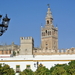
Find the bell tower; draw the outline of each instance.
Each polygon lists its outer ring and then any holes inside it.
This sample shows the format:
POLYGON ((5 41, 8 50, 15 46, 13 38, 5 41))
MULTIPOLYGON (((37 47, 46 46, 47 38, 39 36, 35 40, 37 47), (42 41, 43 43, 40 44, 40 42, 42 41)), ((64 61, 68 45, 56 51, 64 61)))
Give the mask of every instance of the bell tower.
POLYGON ((58 28, 56 27, 54 27, 53 23, 53 19, 52 15, 49 4, 48 5, 48 9, 47 14, 45 19, 46 21, 45 27, 41 27, 41 46, 42 50, 57 50, 58 48, 58 28))

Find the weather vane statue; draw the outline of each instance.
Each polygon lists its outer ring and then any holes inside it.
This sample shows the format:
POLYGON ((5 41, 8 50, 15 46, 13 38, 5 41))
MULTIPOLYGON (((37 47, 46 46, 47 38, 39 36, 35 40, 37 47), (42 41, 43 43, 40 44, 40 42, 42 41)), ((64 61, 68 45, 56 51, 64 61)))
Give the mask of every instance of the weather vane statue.
POLYGON ((50 4, 47 4, 48 8, 50 8, 50 4))

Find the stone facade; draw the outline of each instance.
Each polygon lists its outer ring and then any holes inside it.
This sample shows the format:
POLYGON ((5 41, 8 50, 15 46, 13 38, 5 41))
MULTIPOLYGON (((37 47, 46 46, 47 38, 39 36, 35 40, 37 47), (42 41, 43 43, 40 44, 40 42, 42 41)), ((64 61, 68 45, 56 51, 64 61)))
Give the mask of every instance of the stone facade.
POLYGON ((54 50, 58 50, 58 28, 56 27, 54 27, 53 23, 53 19, 52 14, 50 10, 50 8, 48 8, 46 19, 46 23, 45 27, 41 27, 41 48, 44 50, 51 50, 49 51, 54 50))
POLYGON ((21 37, 20 40, 20 55, 32 55, 33 53, 33 51, 32 51, 34 47, 34 41, 32 37, 21 37))
POLYGON ((19 51, 20 46, 14 44, 14 42, 10 45, 5 45, 7 44, 3 45, 0 45, 0 57, 5 57, 9 56, 7 55, 13 56, 13 51, 15 51, 17 55, 17 51, 19 51), (4 56, 2 56, 2 55, 3 55, 4 56))

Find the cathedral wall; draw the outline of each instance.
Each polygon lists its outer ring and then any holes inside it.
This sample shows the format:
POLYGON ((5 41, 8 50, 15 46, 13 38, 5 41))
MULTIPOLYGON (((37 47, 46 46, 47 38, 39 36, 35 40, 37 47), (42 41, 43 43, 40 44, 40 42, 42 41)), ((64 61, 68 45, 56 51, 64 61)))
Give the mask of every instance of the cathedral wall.
POLYGON ((52 41, 51 43, 52 39, 50 38, 43 38, 42 41, 42 47, 44 50, 47 49, 53 49, 51 48, 52 46, 52 41))

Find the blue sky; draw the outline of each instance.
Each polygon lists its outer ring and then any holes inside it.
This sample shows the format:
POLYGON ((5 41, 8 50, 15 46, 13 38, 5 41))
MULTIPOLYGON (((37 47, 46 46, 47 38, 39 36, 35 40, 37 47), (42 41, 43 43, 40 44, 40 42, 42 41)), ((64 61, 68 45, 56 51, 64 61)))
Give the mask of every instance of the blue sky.
POLYGON ((11 18, 9 25, 9 27, 7 31, 1 36, 0 37, 0 44, 2 44, 7 43, 8 45, 12 43, 13 42, 15 42, 15 44, 20 45, 20 37, 24 37, 31 36, 34 38, 35 46, 38 47, 40 46, 40 31, 41 23, 43 27, 45 24, 45 18, 47 10, 47 4, 50 4, 51 11, 53 16, 54 20, 53 22, 54 26, 58 25, 58 44, 59 48, 68 48, 75 47, 75 0, 0 0, 0 15, 1 13, 4 17, 6 13, 7 15, 8 13, 9 18, 11 18))

